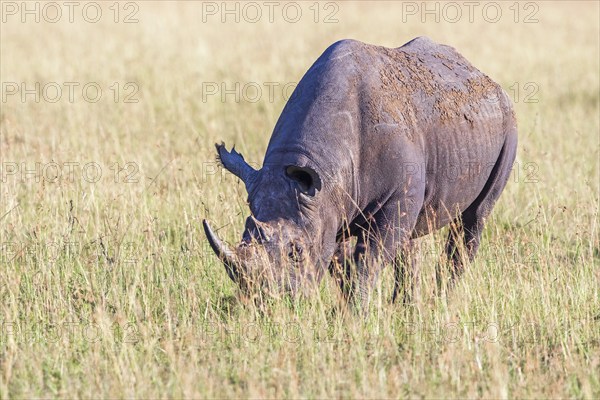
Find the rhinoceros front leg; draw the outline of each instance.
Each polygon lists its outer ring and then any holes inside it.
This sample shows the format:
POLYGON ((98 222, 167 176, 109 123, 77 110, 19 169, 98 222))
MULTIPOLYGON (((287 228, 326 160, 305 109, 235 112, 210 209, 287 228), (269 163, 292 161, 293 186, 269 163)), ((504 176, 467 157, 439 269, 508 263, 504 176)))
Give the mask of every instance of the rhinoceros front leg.
POLYGON ((420 292, 420 270, 416 258, 419 251, 418 241, 414 240, 409 240, 400 250, 399 254, 394 260, 394 288, 392 298, 394 304, 401 288, 403 291, 403 303, 406 305, 419 298, 420 292))
MULTIPOLYGON (((404 196, 389 201, 387 205, 383 207, 371 218, 367 227, 359 234, 353 257, 354 272, 349 299, 360 310, 364 313, 368 310, 372 291, 384 266, 397 258, 398 252, 407 254, 407 249, 411 248, 410 239, 422 205, 424 189, 422 185, 410 188, 406 192, 411 196, 404 196)), ((413 273, 416 269, 411 269, 410 277, 414 278, 417 274, 413 273)), ((411 286, 415 283, 415 279, 410 279, 411 286)))
POLYGON ((354 247, 352 243, 351 239, 345 239, 339 242, 333 258, 329 266, 329 272, 336 282, 340 289, 345 300, 348 300, 350 295, 352 274, 353 256, 354 247))
POLYGON ((377 235, 372 238, 359 237, 354 253, 355 277, 352 281, 352 289, 349 297, 356 307, 364 313, 368 310, 371 298, 371 294, 379 276, 385 265, 393 260, 395 251, 395 242, 394 238, 383 239, 377 235))
POLYGON ((372 291, 384 266, 396 258, 399 250, 408 244, 411 232, 416 222, 418 212, 404 207, 399 207, 398 202, 394 202, 379 212, 367 229, 364 229, 358 238, 353 257, 356 272, 352 287, 351 298, 356 306, 364 312, 368 310, 372 291), (401 219, 399 210, 403 210, 401 219))

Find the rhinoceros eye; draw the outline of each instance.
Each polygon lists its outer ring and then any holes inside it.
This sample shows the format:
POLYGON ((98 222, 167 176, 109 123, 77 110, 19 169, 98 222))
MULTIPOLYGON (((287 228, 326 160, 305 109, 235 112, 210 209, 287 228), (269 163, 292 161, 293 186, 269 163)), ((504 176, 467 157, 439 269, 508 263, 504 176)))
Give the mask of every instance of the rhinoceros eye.
POLYGON ((288 249, 288 255, 287 253, 288 258, 295 262, 295 263, 299 263, 304 261, 304 251, 303 246, 297 243, 294 243, 290 242, 287 247, 288 249))
POLYGON ((320 181, 318 176, 316 172, 312 169, 308 167, 288 166, 286 169, 286 175, 292 180, 296 183, 300 191, 311 196, 315 196, 316 191, 320 189, 320 181))

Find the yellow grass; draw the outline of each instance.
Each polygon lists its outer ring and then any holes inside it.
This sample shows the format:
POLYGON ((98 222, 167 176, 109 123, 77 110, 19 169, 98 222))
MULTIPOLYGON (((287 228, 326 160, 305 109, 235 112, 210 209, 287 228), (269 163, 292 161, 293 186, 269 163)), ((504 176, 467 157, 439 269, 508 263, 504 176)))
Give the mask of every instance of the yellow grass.
MULTIPOLYGON (((101 2, 102 16, 97 24, 84 21, 81 2, 70 23, 66 6, 58 23, 12 13, 14 2, 3 2, 0 38, 2 95, 0 123, 0 398, 63 397, 370 397, 599 398, 600 392, 600 250, 598 231, 599 149, 599 3, 499 2, 502 14, 498 23, 489 3, 481 2, 473 11, 473 23, 463 2, 459 19, 446 3, 439 3, 440 20, 422 12, 422 2, 319 3, 316 23, 313 2, 297 3, 303 13, 298 23, 286 22, 279 2, 270 24, 267 6, 258 1, 263 19, 253 24, 254 12, 221 22, 221 14, 202 15, 202 7, 222 7, 222 3, 119 2, 119 24, 111 2, 101 2), (479 255, 452 293, 442 298, 434 296, 434 267, 442 251, 445 231, 422 240, 419 262, 423 269, 422 308, 390 304, 392 273, 386 270, 367 319, 340 311, 337 290, 328 278, 310 299, 276 301, 263 313, 237 300, 236 289, 206 244, 200 220, 208 216, 230 242, 238 241, 248 210, 244 185, 216 167, 213 143, 222 140, 242 151, 249 161, 260 165, 271 132, 290 88, 329 44, 346 37, 394 48, 421 34, 452 46, 501 85, 514 99, 519 124, 520 142, 514 174, 489 221, 479 255), (99 86, 103 95, 95 104, 83 98, 82 87, 89 83, 88 100, 99 86), (22 89, 33 90, 39 84, 39 103, 33 91, 22 98, 22 89), (122 20, 133 11, 138 22, 124 24, 122 20), (222 90, 234 90, 238 83, 240 100, 222 90), (323 22, 332 11, 337 22, 323 22), (72 103, 68 84, 75 89, 72 103), (63 92, 53 104, 57 88, 63 92)), ((56 10, 46 9, 46 19, 54 18, 56 10)))

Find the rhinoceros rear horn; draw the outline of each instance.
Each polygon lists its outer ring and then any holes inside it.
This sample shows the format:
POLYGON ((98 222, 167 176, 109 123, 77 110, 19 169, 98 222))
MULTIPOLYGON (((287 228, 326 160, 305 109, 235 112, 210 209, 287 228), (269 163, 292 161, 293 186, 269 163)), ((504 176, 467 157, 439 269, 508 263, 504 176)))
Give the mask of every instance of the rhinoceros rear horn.
POLYGON ((226 244, 222 242, 216 234, 212 230, 207 220, 203 220, 203 225, 206 236, 212 249, 219 258, 222 261, 229 276, 234 282, 238 282, 241 265, 235 252, 229 248, 226 244))
POLYGON ((250 186, 256 175, 257 171, 253 168, 245 161, 243 156, 235 150, 235 147, 232 148, 231 152, 227 151, 225 145, 222 141, 221 144, 216 144, 217 154, 217 158, 224 167, 243 181, 247 188, 250 186))

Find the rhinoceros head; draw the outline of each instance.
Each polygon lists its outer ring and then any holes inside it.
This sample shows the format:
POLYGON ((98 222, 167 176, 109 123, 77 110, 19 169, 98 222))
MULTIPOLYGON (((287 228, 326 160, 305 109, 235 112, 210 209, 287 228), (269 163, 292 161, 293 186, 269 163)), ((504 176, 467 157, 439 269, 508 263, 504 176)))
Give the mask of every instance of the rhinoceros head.
POLYGON ((203 222, 206 235, 213 250, 223 263, 230 278, 244 290, 258 289, 262 292, 279 293, 285 291, 294 294, 307 288, 321 277, 322 266, 334 245, 335 236, 327 235, 333 242, 324 246, 323 238, 326 224, 318 213, 322 211, 320 194, 322 185, 320 175, 306 162, 296 162, 288 165, 284 162, 266 163, 261 170, 254 170, 234 148, 229 153, 222 144, 216 146, 219 158, 223 166, 245 183, 251 214, 247 219, 241 242, 234 248, 230 248, 215 234, 206 220, 203 222))

